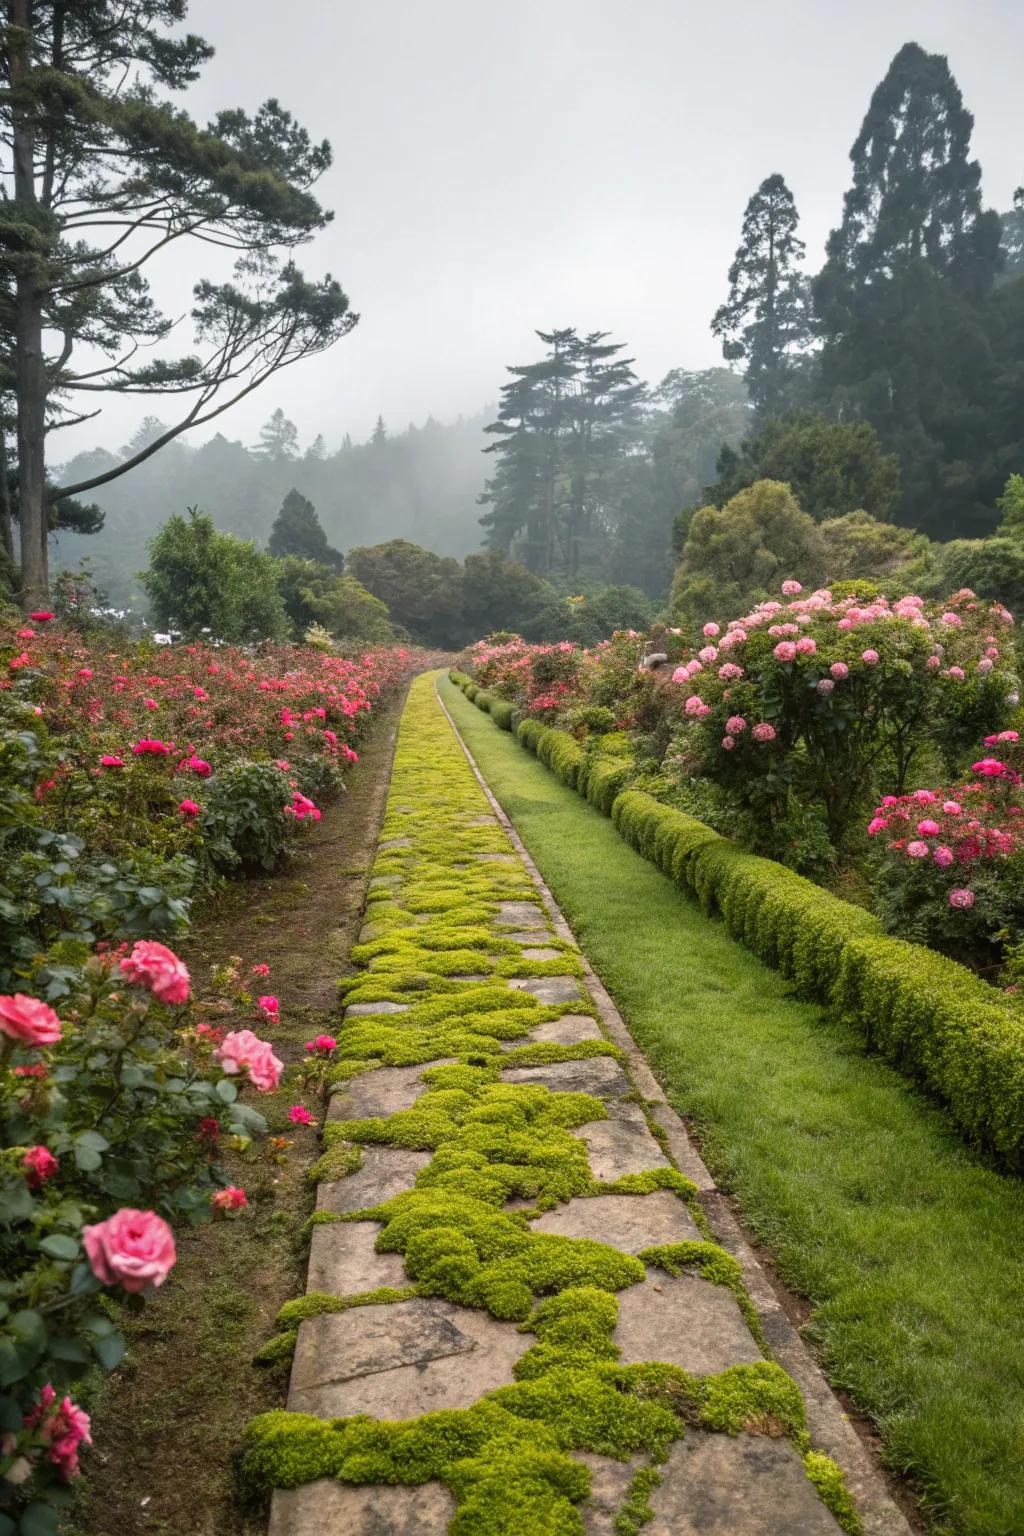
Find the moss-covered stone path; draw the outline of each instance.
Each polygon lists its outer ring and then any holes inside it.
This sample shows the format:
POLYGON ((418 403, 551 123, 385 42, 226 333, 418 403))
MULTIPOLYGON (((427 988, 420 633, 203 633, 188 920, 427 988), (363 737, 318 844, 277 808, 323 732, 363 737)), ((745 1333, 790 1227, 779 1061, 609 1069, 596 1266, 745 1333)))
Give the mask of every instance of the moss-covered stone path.
POLYGON ((501 823, 437 698, 431 676, 414 683, 402 723, 356 974, 346 985, 310 1251, 307 1296, 285 1306, 268 1356, 293 1356, 288 1408, 253 1421, 243 1467, 250 1483, 273 1492, 270 1536, 631 1536, 835 1536, 836 1531, 903 1534, 907 1529, 782 1316, 745 1246, 714 1242, 705 1212, 714 1187, 520 847, 501 823))

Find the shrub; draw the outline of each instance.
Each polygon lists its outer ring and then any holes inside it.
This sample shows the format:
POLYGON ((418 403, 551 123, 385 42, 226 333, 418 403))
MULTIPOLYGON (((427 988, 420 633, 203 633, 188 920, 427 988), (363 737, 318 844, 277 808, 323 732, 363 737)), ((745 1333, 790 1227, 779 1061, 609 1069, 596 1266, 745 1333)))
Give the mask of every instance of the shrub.
POLYGON ((216 867, 228 870, 250 871, 260 869, 270 872, 280 867, 285 860, 288 843, 295 827, 295 814, 289 815, 287 809, 292 800, 292 790, 287 773, 273 764, 240 762, 218 775, 211 790, 203 819, 203 829, 207 839, 209 856, 216 867))

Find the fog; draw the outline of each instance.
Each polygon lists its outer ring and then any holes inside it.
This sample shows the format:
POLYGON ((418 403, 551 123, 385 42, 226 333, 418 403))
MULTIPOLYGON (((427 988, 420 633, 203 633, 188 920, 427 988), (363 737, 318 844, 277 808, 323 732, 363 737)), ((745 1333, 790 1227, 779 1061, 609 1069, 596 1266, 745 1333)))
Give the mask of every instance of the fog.
MULTIPOLYGON (((333 271, 362 318, 355 331, 324 356, 289 370, 188 442, 200 442, 216 429, 249 443, 278 404, 297 423, 303 446, 320 432, 331 450, 348 434, 365 439, 379 413, 391 427, 478 413, 497 393, 505 365, 534 355, 534 328, 569 325, 609 331, 627 343, 641 377, 656 379, 673 366, 706 367, 721 360, 708 320, 723 297, 744 204, 762 177, 781 170, 794 192, 813 270, 848 183, 848 153, 871 94, 897 48, 910 38, 947 55, 976 123, 973 150, 983 165, 985 200, 1002 210, 1024 176, 1024 142, 1019 123, 1019 73, 1024 41, 1024 9, 1012 0, 863 0, 857 8, 814 0, 790 0, 771 8, 746 0, 724 6, 669 0, 523 0, 510 7, 479 0, 379 0, 374 5, 316 0, 288 9, 271 0, 192 0, 188 26, 213 42, 218 54, 183 103, 203 122, 218 109, 277 97, 318 137, 331 139, 335 163, 318 188, 336 220, 299 255, 308 272, 333 271)), ((61 434, 60 457, 125 441, 149 409, 170 420, 171 403, 109 396, 98 418, 61 434)), ((209 269, 209 249, 198 246, 153 269, 155 294, 175 315, 187 312, 191 283, 209 269)))

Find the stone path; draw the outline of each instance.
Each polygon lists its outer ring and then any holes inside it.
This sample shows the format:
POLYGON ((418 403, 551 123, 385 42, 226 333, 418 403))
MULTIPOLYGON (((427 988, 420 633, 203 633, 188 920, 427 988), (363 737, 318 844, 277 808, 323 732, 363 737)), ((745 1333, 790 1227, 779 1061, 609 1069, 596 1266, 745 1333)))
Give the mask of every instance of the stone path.
POLYGON ((462 1514, 446 1481, 340 1481, 320 1476, 274 1493, 269 1536, 435 1536, 448 1530, 611 1533, 640 1530, 654 1536, 833 1536, 842 1528, 808 1474, 829 1466, 807 1446, 838 1458, 859 1514, 841 1511, 845 1527, 880 1536, 905 1536, 909 1529, 783 1314, 704 1168, 502 814, 479 782, 426 678, 413 687, 402 731, 359 957, 362 963, 338 1037, 345 1067, 329 1105, 324 1168, 310 1250, 308 1293, 346 1308, 306 1316, 298 1325, 287 1410, 324 1419, 412 1420, 437 1410, 465 1410, 495 1391, 513 1414, 526 1412, 509 1384, 536 1379, 537 1311, 507 1304, 484 1239, 460 1240, 458 1206, 441 1241, 430 1193, 472 1196, 467 1212, 498 1210, 517 1244, 539 1235, 582 1267, 579 1281, 526 1284, 593 1306, 594 1256, 614 1250, 633 1278, 602 1290, 618 1304, 590 1368, 609 1372, 654 1361, 675 1369, 677 1428, 658 1444, 611 1456, 595 1452, 600 1433, 557 1426, 560 1449, 590 1474, 585 1496, 556 1494, 551 1524, 533 1514, 536 1486, 524 1484, 522 1516, 492 1511, 486 1502, 489 1471, 469 1468, 485 1515, 462 1514), (529 1164, 530 1144, 498 1124, 499 1113, 518 1102, 563 1119, 563 1155, 538 1171, 529 1164), (811 1438, 776 1414, 761 1382, 767 1357, 780 1363, 802 1387, 811 1438), (707 1382, 740 1384, 750 1399, 729 1433, 713 1431, 714 1414, 699 1401, 707 1382), (400 1248, 401 1195, 424 1190, 424 1230, 400 1248), (489 1165, 520 1188, 503 1201, 478 1185, 489 1165), (361 1164, 342 1178, 335 1158, 361 1156, 361 1164), (692 1402, 678 1384, 697 1379, 692 1402), (629 1519, 615 1523, 632 1490, 629 1519))

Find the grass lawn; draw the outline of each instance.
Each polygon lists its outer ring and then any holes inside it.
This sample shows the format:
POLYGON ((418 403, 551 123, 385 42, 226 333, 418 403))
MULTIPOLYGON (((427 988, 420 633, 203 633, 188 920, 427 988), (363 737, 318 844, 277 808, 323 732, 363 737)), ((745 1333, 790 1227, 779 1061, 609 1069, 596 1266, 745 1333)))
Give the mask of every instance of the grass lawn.
POLYGON ((846 1390, 880 1430, 888 1464, 914 1478, 931 1530, 964 1536, 1011 1536, 1024 1530, 1024 1185, 973 1162, 943 1117, 879 1060, 863 1056, 852 1036, 788 993, 787 984, 743 949, 665 877, 626 845, 608 822, 444 680, 441 692, 480 767, 513 822, 677 1110, 691 1121, 709 1165, 792 1289, 810 1300, 814 1312, 806 1330, 833 1384, 846 1390))

